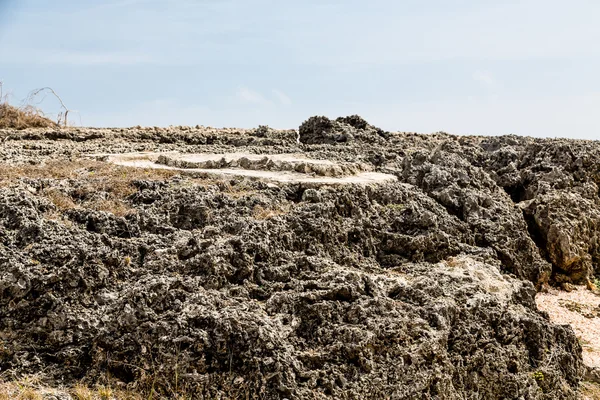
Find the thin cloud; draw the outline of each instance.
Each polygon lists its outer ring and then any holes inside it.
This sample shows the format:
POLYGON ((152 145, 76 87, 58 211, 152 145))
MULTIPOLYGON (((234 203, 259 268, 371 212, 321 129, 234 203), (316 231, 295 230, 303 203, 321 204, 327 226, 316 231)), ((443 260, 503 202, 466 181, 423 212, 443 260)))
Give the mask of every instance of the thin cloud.
POLYGON ((291 105, 292 103, 291 98, 281 91, 273 88, 272 92, 275 97, 276 97, 280 104, 285 105, 291 105))
MULTIPOLYGON (((82 4, 82 8, 70 11, 66 11, 67 15, 79 15, 86 14, 95 13, 103 11, 110 10, 132 6, 140 6, 146 3, 151 3, 151 1, 145 0, 117 0, 119 1, 107 2, 100 4, 92 4, 88 7, 86 7, 82 4)), ((60 13, 57 12, 58 15, 65 15, 65 14, 65 10, 61 10, 60 13)))
POLYGON ((152 62, 151 58, 142 54, 134 54, 126 52, 59 52, 57 53, 50 54, 43 58, 43 63, 48 64, 73 65, 79 66, 100 65, 128 65, 147 64, 152 62))
POLYGON ((490 73, 486 71, 477 71, 473 73, 473 80, 477 82, 482 86, 488 89, 494 89, 498 87, 498 83, 490 73))
POLYGON ((236 98, 241 101, 245 103, 252 104, 264 104, 269 102, 258 92, 252 90, 246 87, 240 87, 236 94, 236 98))

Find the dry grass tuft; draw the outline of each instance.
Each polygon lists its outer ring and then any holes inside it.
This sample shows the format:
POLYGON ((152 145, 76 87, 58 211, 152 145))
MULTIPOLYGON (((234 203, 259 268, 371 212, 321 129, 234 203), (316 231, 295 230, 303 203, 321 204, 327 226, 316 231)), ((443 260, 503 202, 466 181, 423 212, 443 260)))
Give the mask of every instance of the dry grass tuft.
POLYGON ((88 202, 84 202, 83 205, 85 208, 89 208, 94 210, 108 212, 118 217, 123 217, 135 211, 134 209, 128 205, 123 201, 118 199, 110 199, 108 200, 100 200, 88 202))
POLYGON ((98 386, 95 388, 91 388, 81 383, 77 384, 71 388, 54 388, 46 385, 34 378, 26 378, 18 380, 10 381, 0 381, 0 400, 42 400, 46 398, 71 398, 74 400, 142 400, 146 397, 139 393, 128 391, 117 390, 104 386, 98 386))
POLYGON ((76 208, 76 205, 72 199, 72 198, 67 195, 56 189, 49 189, 44 193, 52 202, 56 206, 58 210, 64 211, 70 209, 76 208))
POLYGON ((266 220, 278 216, 287 214, 290 212, 291 208, 289 204, 281 206, 275 208, 266 208, 260 205, 256 205, 253 210, 253 217, 258 220, 266 220))
POLYGON ((102 387, 98 387, 97 392, 100 397, 101 400, 109 400, 113 398, 113 390, 107 387, 101 386, 102 387))
POLYGON ((81 384, 76 384, 72 391, 72 395, 75 399, 76 400, 94 400, 94 395, 92 391, 86 386, 81 384))
POLYGON ((37 381, 26 378, 22 380, 13 382, 6 382, 0 381, 0 400, 10 399, 13 400, 42 400, 43 398, 40 390, 36 386, 38 385, 37 381))
POLYGON ((221 181, 218 185, 221 191, 231 198, 236 199, 256 193, 256 191, 247 187, 246 185, 242 184, 233 185, 227 181, 221 181))
POLYGON ((0 128, 5 129, 15 129, 38 128, 57 127, 58 125, 54 122, 46 117, 44 115, 40 110, 32 106, 27 106, 18 108, 7 103, 0 103, 0 128))
POLYGON ((70 392, 71 396, 76 400, 142 400, 143 398, 141 394, 129 391, 125 391, 115 390, 105 386, 99 386, 95 389, 91 389, 85 385, 81 384, 77 384, 70 392))
POLYGON ((25 388, 20 392, 18 396, 18 400, 42 400, 43 398, 41 394, 39 392, 32 388, 25 388))

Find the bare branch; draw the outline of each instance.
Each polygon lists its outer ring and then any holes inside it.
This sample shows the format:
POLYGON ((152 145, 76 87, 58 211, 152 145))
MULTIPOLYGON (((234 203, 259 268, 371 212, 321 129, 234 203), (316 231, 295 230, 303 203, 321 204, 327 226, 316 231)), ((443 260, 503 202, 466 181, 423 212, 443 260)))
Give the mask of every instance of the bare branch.
MULTIPOLYGON (((30 93, 27 98, 27 102, 31 103, 35 97, 42 93, 50 92, 59 102, 63 111, 59 113, 58 120, 58 125, 62 125, 66 127, 68 126, 68 115, 70 111, 66 106, 63 101, 61 97, 50 87, 42 87, 44 88, 37 89, 31 92, 30 93)), ((45 96, 41 101, 36 104, 38 104, 45 100, 45 96)))

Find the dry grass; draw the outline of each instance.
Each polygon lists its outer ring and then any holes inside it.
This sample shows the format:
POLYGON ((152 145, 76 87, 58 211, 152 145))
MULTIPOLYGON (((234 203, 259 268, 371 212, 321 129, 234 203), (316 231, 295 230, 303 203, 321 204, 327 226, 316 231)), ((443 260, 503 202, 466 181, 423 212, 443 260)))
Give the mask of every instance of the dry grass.
POLYGON ((27 106, 18 108, 7 103, 0 103, 0 128, 5 129, 17 129, 36 128, 57 127, 58 125, 54 122, 46 117, 44 115, 39 109, 31 106, 27 106))
POLYGON ((56 189, 49 189, 44 193, 52 202, 57 208, 57 209, 62 211, 74 208, 77 206, 70 196, 67 195, 56 189))
MULTIPOLYGON (((49 398, 55 398, 79 400, 156 400, 164 398, 166 396, 155 392, 151 389, 138 391, 136 390, 124 390, 113 388, 109 386, 99 385, 91 387, 82 383, 79 383, 71 387, 53 387, 43 383, 38 377, 35 376, 6 381, 0 379, 0 400, 41 400, 49 398)), ((180 400, 185 400, 197 398, 194 394, 184 392, 186 391, 181 389, 168 395, 168 398, 180 400)), ((225 397, 228 399, 233 397, 225 397)))
POLYGON ((138 393, 113 389, 105 386, 100 386, 92 388, 80 383, 71 388, 52 388, 45 385, 35 378, 28 377, 22 379, 8 382, 0 381, 0 400, 42 400, 46 398, 71 398, 75 400, 144 400, 146 397, 138 393))
MULTIPOLYGON (((23 179, 41 180, 46 179, 59 181, 64 180, 72 181, 69 190, 61 190, 53 182, 45 183, 49 186, 42 189, 38 193, 48 198, 56 207, 59 212, 80 207, 109 212, 117 216, 125 216, 133 211, 125 199, 138 191, 133 182, 140 180, 167 181, 179 174, 179 171, 164 169, 142 168, 123 166, 92 160, 83 159, 78 161, 55 160, 35 165, 29 164, 16 165, 0 163, 0 187, 7 187, 18 184, 23 179)), ((225 194, 231 197, 236 198, 254 193, 245 185, 234 185, 221 179, 199 178, 187 179, 185 184, 206 186, 215 184, 225 194)), ((265 210, 261 211, 257 209, 258 218, 264 219, 287 212, 287 210, 265 210)), ((54 212, 47 216, 55 220, 60 220, 60 213, 54 212)))
POLYGON ((28 377, 21 380, 9 382, 0 381, 0 400, 10 399, 15 400, 42 400, 44 392, 49 394, 49 391, 42 391, 37 377, 28 377))
POLYGON ((70 194, 53 187, 49 187, 41 190, 41 194, 45 196, 61 211, 75 208, 79 206, 112 213, 117 216, 123 216, 133 211, 125 199, 137 191, 133 183, 137 180, 166 180, 174 176, 177 172, 166 170, 144 169, 118 166, 97 161, 87 160, 78 161, 53 161, 37 165, 20 165, 0 164, 0 187, 6 187, 18 183, 22 178, 36 179, 77 180, 77 189, 70 194), (98 198, 98 193, 104 193, 104 197, 98 198))
POLYGON ((97 389, 97 392, 101 400, 109 400, 113 398, 114 394, 113 390, 109 388, 102 386, 97 389))
POLYGON ((73 389, 71 393, 73 397, 77 400, 94 400, 94 394, 92 390, 91 390, 86 386, 81 384, 77 384, 73 389))
POLYGON ((250 189, 243 185, 233 185, 227 181, 221 181, 218 186, 219 186, 220 190, 228 196, 234 199, 238 199, 244 196, 255 194, 257 191, 250 189))
POLYGON ((128 204, 121 200, 115 199, 111 199, 107 200, 100 200, 88 202, 83 202, 83 207, 99 211, 109 212, 118 217, 123 217, 133 212, 133 208, 131 208, 128 204))
POLYGON ((177 175, 177 171, 158 169, 151 169, 126 167, 93 160, 80 160, 74 161, 55 160, 35 165, 28 164, 24 165, 0 164, 0 186, 4 186, 21 178, 42 179, 73 179, 89 181, 117 194, 121 191, 130 191, 132 182, 139 179, 154 180, 163 180, 177 175))
MULTIPOLYGON (((90 387, 81 383, 71 387, 62 387, 56 388, 37 382, 30 382, 27 378, 13 381, 8 382, 0 381, 0 400, 42 400, 51 398, 54 399, 91 400, 156 400, 168 398, 178 400, 190 400, 200 398, 198 392, 188 392, 184 389, 168 393, 158 393, 151 389, 139 391, 133 390, 123 390, 115 389, 105 386, 90 387)), ((244 385, 240 388, 231 388, 220 398, 224 400, 243 399, 251 398, 247 389, 244 385)))
POLYGON ((288 214, 292 207, 288 204, 273 208, 266 208, 262 206, 258 205, 255 206, 252 213, 254 218, 258 220, 266 220, 278 216, 288 214))
POLYGON ((36 390, 31 388, 25 388, 19 393, 18 398, 20 400, 42 400, 43 396, 36 390))

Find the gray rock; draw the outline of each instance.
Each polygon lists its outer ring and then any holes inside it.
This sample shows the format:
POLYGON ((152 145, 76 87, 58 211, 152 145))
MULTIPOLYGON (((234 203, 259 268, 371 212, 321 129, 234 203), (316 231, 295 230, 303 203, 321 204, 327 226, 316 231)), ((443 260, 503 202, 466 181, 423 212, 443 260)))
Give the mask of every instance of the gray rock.
MULTIPOLYGON (((379 185, 308 188, 298 184, 269 184, 237 178, 217 181, 196 177, 132 179, 133 193, 122 199, 133 211, 123 218, 94 208, 90 199, 76 197, 93 174, 84 166, 67 178, 29 175, 0 186, 0 369, 17 374, 43 373, 48 382, 101 382, 108 372, 112 380, 140 388, 149 383, 165 398, 176 379, 199 398, 307 398, 574 399, 586 373, 579 344, 571 328, 552 324, 534 305, 535 288, 588 279, 598 270, 598 143, 506 137, 500 138, 457 137, 444 134, 380 133, 360 118, 348 117, 334 121, 317 119, 299 130, 304 147, 297 145, 294 131, 187 128, 109 130, 91 129, 0 131, 0 156, 13 166, 76 159, 79 154, 139 151, 167 151, 276 154, 304 151, 307 157, 373 165, 373 170, 396 174, 400 181, 379 185), (61 210, 45 195, 47 187, 68 194, 77 207, 61 210), (340 142, 334 136, 347 134, 348 141, 340 142)), ((91 199, 110 198, 106 184, 91 199)))

